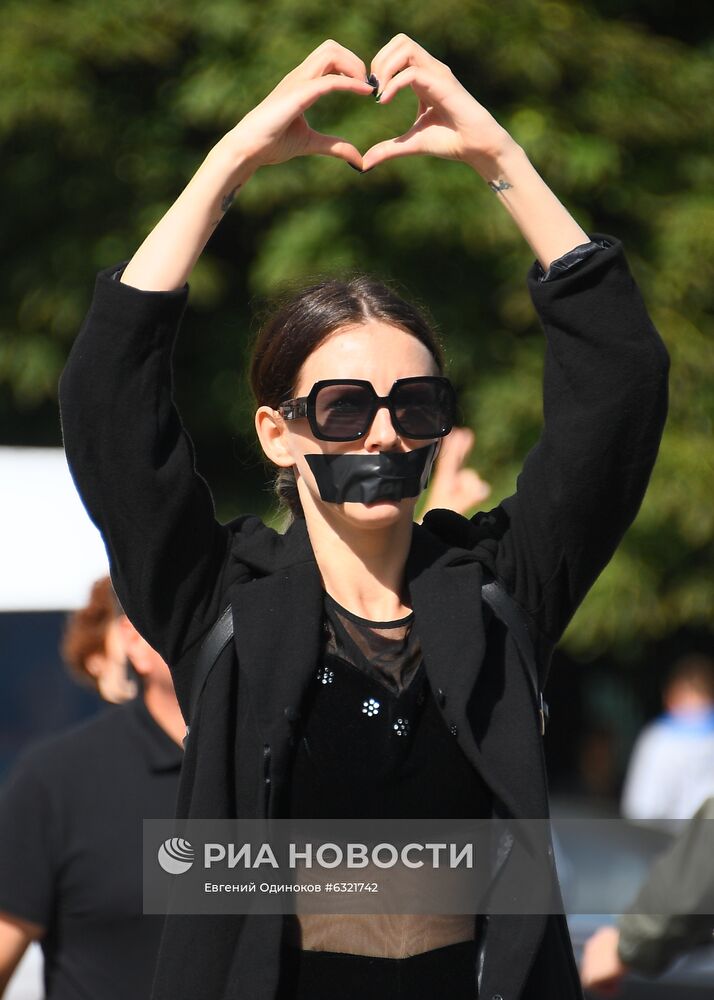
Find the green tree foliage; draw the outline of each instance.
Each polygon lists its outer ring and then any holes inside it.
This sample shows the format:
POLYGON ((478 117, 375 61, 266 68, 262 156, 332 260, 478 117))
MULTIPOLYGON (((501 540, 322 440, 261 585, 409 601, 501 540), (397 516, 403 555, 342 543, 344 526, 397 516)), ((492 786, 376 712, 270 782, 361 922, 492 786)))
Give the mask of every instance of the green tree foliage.
MULTIPOLYGON (((55 382, 87 306, 96 270, 129 256, 183 187, 212 144, 327 36, 336 38, 366 61, 397 32, 405 31, 443 61, 525 148, 533 163, 586 229, 623 238, 629 261, 673 358, 671 417, 647 499, 624 543, 577 616, 566 641, 579 654, 633 650, 641 640, 711 621, 714 474, 711 443, 714 408, 714 157, 714 47, 706 11, 689 7, 685 25, 674 2, 604 4, 516 0, 510 3, 404 0, 399 5, 367 0, 339 9, 320 0, 223 0, 103 3, 99 0, 10 0, 4 7, 0 49, 0 109, 3 271, 0 311, 0 411, 4 443, 58 443, 55 382)), ((524 453, 539 433, 542 339, 524 281, 532 253, 488 187, 464 164, 424 158, 397 159, 361 177, 337 159, 314 157, 264 169, 246 185, 196 268, 177 361, 180 403, 224 517, 247 505, 268 511, 266 476, 252 441, 251 403, 245 390, 244 361, 262 301, 286 283, 354 267, 390 278, 431 312, 443 333, 468 423, 478 430, 476 464, 499 498, 511 491, 524 453)), ((314 127, 348 136, 361 149, 409 127, 417 106, 408 91, 387 106, 338 94, 325 99, 307 115, 314 127)))

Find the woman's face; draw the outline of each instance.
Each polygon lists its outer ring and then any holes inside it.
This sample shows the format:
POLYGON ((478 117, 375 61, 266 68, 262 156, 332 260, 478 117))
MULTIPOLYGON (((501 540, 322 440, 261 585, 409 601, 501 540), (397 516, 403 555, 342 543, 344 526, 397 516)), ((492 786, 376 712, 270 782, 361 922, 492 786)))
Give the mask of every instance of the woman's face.
MULTIPOLYGON (((306 396, 316 381, 327 379, 362 379, 370 382, 379 396, 386 396, 397 378, 440 374, 436 362, 428 348, 410 333, 382 321, 372 320, 366 323, 344 327, 328 336, 305 361, 299 373, 295 396, 306 396)), ((318 510, 330 520, 335 518, 368 527, 382 527, 405 518, 411 520, 418 497, 399 500, 381 500, 369 504, 348 502, 342 504, 326 503, 321 499, 317 484, 305 458, 305 454, 368 454, 382 452, 403 452, 428 445, 431 441, 403 438, 393 426, 389 410, 383 406, 378 410, 370 427, 363 437, 351 442, 333 442, 316 439, 306 418, 286 421, 278 417, 286 458, 281 464, 294 466, 300 497, 307 517, 310 510, 318 510)))

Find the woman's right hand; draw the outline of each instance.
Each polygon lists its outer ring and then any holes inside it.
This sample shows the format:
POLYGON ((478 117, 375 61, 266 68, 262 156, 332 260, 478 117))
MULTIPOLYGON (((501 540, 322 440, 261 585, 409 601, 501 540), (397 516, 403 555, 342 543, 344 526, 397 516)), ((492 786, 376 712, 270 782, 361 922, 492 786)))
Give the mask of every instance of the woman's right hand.
POLYGON ((306 123, 304 112, 325 93, 347 91, 364 96, 372 93, 364 63, 353 53, 331 40, 324 42, 282 80, 273 91, 214 146, 178 198, 154 227, 126 266, 120 282, 148 291, 177 290, 186 283, 208 240, 242 186, 261 165, 280 163, 298 155, 321 154, 344 159, 357 169, 362 170, 362 154, 352 145, 339 137, 318 133, 306 123))
POLYGON ((287 74, 268 96, 242 119, 224 138, 243 151, 249 151, 249 159, 255 167, 283 162, 300 155, 319 154, 342 158, 358 169, 362 170, 362 155, 356 147, 340 137, 317 132, 308 125, 304 114, 323 94, 340 91, 348 91, 365 96, 370 95, 374 88, 367 81, 367 70, 364 62, 351 51, 332 40, 326 40, 312 52, 297 67, 287 74))

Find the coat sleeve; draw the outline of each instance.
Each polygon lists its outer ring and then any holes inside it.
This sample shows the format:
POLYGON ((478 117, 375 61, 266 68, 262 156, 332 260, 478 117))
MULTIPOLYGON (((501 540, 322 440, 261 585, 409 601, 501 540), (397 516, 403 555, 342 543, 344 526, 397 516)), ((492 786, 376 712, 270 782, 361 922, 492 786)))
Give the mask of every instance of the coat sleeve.
MULTIPOLYGON (((218 616, 231 565, 232 530, 216 521, 211 490, 196 469, 193 445, 183 425, 173 399, 171 356, 188 297, 188 285, 173 291, 143 291, 116 280, 125 265, 118 265, 98 273, 92 302, 60 379, 59 396, 64 446, 72 475, 89 515, 103 536, 116 593, 130 621, 173 667, 218 616)), ((240 526, 249 532, 258 518, 245 518, 240 526)))
POLYGON ((637 896, 619 922, 620 934, 618 952, 623 963, 642 973, 654 975, 664 971, 669 964, 684 951, 698 944, 712 941, 714 933, 714 876, 711 860, 714 855, 714 797, 706 800, 667 852, 658 859, 637 896))
MULTIPOLYGON (((536 261, 527 275, 529 291, 545 335, 542 433, 526 458, 513 495, 489 512, 477 514, 461 535, 525 611, 536 636, 549 648, 558 640, 580 602, 613 553, 639 509, 658 450, 667 410, 668 353, 651 321, 627 263, 621 242, 612 236, 593 234, 592 240, 610 243, 546 282, 536 261)), ((425 517, 424 524, 438 531, 439 511, 425 517)))

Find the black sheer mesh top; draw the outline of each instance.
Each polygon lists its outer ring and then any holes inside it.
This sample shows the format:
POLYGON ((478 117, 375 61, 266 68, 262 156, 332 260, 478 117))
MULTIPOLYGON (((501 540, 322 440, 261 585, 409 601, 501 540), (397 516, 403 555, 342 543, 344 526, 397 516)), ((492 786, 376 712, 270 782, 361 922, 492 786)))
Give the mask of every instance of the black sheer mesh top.
POLYGON ((324 638, 322 655, 307 696, 298 733, 288 805, 288 816, 311 818, 387 818, 446 817, 479 818, 490 816, 490 793, 464 755, 442 717, 431 692, 412 615, 395 622, 371 622, 344 609, 326 593, 324 603, 324 638))
POLYGON ((364 674, 383 684, 397 696, 406 689, 415 675, 421 663, 421 652, 418 638, 413 627, 413 614, 401 620, 379 623, 360 618, 340 606, 326 593, 324 630, 326 637, 325 654, 342 660, 361 670, 364 674))

